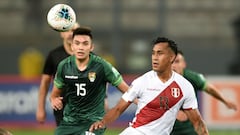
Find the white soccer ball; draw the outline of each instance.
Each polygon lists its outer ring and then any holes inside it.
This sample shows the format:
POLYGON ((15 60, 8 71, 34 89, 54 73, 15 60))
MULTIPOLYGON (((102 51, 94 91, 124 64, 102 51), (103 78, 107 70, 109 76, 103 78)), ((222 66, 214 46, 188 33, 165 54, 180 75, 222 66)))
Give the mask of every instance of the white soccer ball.
POLYGON ((54 30, 62 32, 70 30, 72 28, 76 21, 76 14, 75 12, 69 5, 65 4, 56 4, 50 9, 47 15, 47 21, 48 23, 54 30))

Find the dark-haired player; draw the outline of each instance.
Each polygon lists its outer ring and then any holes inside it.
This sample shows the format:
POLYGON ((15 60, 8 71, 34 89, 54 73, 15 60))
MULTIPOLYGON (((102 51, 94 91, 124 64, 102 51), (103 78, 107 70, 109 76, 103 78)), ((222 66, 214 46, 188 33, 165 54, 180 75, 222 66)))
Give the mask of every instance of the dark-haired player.
MULTIPOLYGON (((79 27, 80 25, 77 23, 75 23, 71 30, 64 32, 60 32, 60 35, 63 41, 63 45, 59 46, 56 48, 50 51, 47 57, 44 65, 43 72, 41 77, 41 81, 39 89, 38 100, 38 105, 36 113, 36 118, 38 122, 43 123, 45 122, 46 118, 46 98, 53 78, 56 72, 59 62, 69 56, 72 55, 71 45, 72 41, 72 36, 73 30, 79 27)), ((54 115, 56 123, 57 127, 58 126, 63 116, 63 110, 54 110, 54 115)))
MULTIPOLYGON (((63 106, 62 102, 63 98, 64 98, 66 102, 66 106, 64 108, 64 112, 63 119, 60 124, 55 131, 55 135, 85 135, 85 134, 93 123, 101 119, 105 113, 104 104, 106 93, 106 86, 108 82, 117 87, 120 91, 124 92, 128 90, 128 86, 122 78, 120 74, 111 64, 95 54, 91 53, 94 48, 93 41, 93 37, 90 29, 81 27, 74 30, 73 35, 73 41, 71 47, 73 51, 73 55, 68 57, 61 62, 58 67, 54 81, 53 89, 51 95, 51 105, 54 110, 61 110, 63 106), (64 97, 60 95, 64 92, 64 97)), ((103 135, 105 129, 94 130, 95 135, 103 135)))
POLYGON ((90 127, 89 131, 91 132, 105 127, 105 125, 117 119, 127 108, 135 98, 138 98, 138 106, 136 111, 135 116, 132 122, 120 135, 169 135, 176 119, 176 116, 180 108, 182 108, 189 118, 193 124, 197 133, 200 135, 208 135, 208 131, 203 121, 197 108, 198 107, 197 102, 193 88, 189 81, 188 81, 180 75, 172 70, 172 64, 174 61, 177 54, 177 45, 173 41, 166 38, 159 37, 153 42, 152 57, 152 70, 146 73, 133 81, 128 91, 124 93, 121 99, 115 107, 108 111, 102 120, 96 122, 90 127))

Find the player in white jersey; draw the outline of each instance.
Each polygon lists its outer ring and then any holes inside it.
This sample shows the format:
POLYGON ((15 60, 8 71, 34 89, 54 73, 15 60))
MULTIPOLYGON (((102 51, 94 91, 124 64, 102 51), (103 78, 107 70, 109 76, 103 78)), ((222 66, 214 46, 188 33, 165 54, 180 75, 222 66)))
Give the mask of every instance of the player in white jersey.
MULTIPOLYGON (((165 134, 169 134, 172 129, 173 125, 175 121, 177 112, 181 107, 184 109, 197 109, 197 103, 192 85, 180 75, 174 72, 173 72, 171 78, 165 82, 162 82, 158 77, 156 71, 150 71, 145 74, 134 81, 129 91, 125 93, 122 97, 126 102, 132 102, 135 98, 139 97, 138 100, 138 105, 135 117, 132 122, 130 126, 141 132, 151 134, 158 134, 156 135, 165 134)), ((128 129, 122 133, 126 132, 128 132, 128 129)))
POLYGON ((124 94, 118 104, 107 113, 101 121, 97 121, 90 127, 89 131, 91 132, 99 128, 105 128, 105 125, 117 119, 136 98, 138 99, 138 103, 136 113, 134 118, 131 124, 119 135, 169 135, 171 131, 176 118, 177 112, 181 107, 190 118, 190 120, 193 124, 197 133, 201 135, 208 135, 208 131, 203 121, 197 108, 197 101, 194 92, 193 86, 185 79, 180 75, 176 73, 172 70, 171 66, 177 54, 177 45, 172 41, 166 38, 162 38, 158 37, 153 43, 152 58, 152 70, 146 73, 132 82, 130 89, 124 94))

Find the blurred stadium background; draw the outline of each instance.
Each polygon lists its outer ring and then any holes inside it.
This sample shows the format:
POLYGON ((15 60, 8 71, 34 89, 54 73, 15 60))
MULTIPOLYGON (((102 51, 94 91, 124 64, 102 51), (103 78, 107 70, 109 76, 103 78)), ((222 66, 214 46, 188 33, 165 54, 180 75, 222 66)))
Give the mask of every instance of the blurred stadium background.
MULTIPOLYGON (((185 54, 189 68, 203 73, 214 83, 219 87, 224 95, 240 104, 240 100, 240 38, 240 0, 123 0, 30 0, 0 0, 0 25, 1 29, 0 38, 0 59, 2 62, 0 69, 0 127, 5 127, 13 130, 22 128, 30 132, 34 128, 50 130, 54 129, 53 120, 50 107, 48 110, 48 120, 47 125, 38 125, 35 120, 35 113, 37 102, 37 91, 39 83, 39 78, 45 57, 50 50, 61 44, 61 40, 58 33, 50 29, 46 21, 46 15, 48 11, 54 4, 61 3, 66 3, 73 7, 77 14, 77 21, 83 26, 89 26, 93 29, 95 46, 95 52, 104 57, 117 67, 129 82, 135 77, 151 68, 150 63, 151 46, 148 45, 155 36, 165 36, 176 41, 185 54)), ((240 133, 240 111, 234 112, 227 110, 223 105, 206 95, 202 95, 200 103, 201 111, 210 129, 218 131, 227 130, 229 135, 234 132, 240 133)), ((113 127, 126 126, 133 114, 134 105, 127 113, 111 126, 113 127)), ((110 88, 109 93, 112 107, 121 94, 114 92, 114 88, 110 88)))

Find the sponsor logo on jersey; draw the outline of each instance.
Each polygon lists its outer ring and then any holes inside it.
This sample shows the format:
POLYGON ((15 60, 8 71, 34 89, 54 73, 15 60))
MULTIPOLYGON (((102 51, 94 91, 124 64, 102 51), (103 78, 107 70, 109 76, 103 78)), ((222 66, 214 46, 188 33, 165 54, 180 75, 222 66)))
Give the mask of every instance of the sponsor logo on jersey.
POLYGON ((160 89, 154 88, 147 88, 147 90, 152 91, 160 91, 160 89))
POLYGON ((78 79, 78 76, 70 75, 65 75, 65 78, 72 79, 78 79))
POLYGON ((175 98, 176 98, 180 96, 180 89, 178 88, 171 88, 171 95, 175 98))
POLYGON ((96 78, 96 73, 94 72, 89 72, 88 75, 88 79, 91 81, 89 82, 94 82, 96 78))

